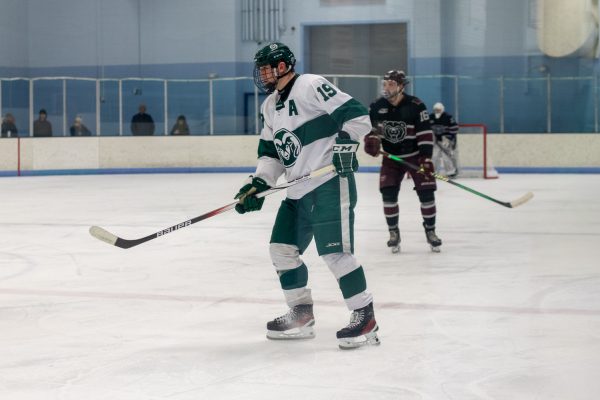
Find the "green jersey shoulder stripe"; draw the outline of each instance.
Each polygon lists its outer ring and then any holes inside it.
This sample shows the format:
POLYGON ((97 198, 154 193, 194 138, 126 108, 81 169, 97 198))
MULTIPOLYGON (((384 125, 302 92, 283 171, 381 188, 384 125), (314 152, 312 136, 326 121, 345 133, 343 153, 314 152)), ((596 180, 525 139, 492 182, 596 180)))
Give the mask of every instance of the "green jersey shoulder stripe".
POLYGON ((302 145, 305 146, 320 139, 332 136, 336 134, 341 129, 335 121, 331 117, 329 114, 325 114, 306 122, 302 125, 294 130, 294 134, 298 137, 302 145))
POLYGON ((331 115, 332 119, 341 127, 346 122, 355 118, 362 116, 368 115, 368 111, 365 106, 364 106, 354 98, 352 98, 346 102, 336 109, 331 115))
POLYGON ((294 130, 302 145, 307 145, 317 140, 334 135, 341 130, 345 122, 358 117, 368 115, 368 111, 361 103, 354 99, 350 99, 339 107, 330 115, 324 114, 312 120, 307 121, 302 125, 294 130))

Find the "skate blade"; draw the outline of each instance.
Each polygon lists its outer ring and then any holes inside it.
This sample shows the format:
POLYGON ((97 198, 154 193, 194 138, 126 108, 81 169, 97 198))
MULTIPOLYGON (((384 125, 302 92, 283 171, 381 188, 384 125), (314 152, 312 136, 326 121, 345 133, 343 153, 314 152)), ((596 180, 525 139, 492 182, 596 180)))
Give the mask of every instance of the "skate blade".
POLYGON ((399 245, 397 246, 391 246, 390 248, 392 253, 395 254, 396 254, 400 252, 400 247, 399 245))
POLYGON ((441 247, 439 246, 431 246, 431 251, 435 253, 440 253, 441 251, 441 247))
POLYGON ((363 346, 370 345, 380 345, 380 341, 375 330, 366 334, 351 338, 343 338, 339 339, 339 348, 343 350, 349 350, 358 348, 363 346))
POLYGON ((268 330, 266 336, 268 339, 275 340, 292 340, 311 339, 315 338, 315 334, 313 326, 314 324, 314 320, 306 325, 298 328, 294 328, 284 331, 276 331, 268 330))

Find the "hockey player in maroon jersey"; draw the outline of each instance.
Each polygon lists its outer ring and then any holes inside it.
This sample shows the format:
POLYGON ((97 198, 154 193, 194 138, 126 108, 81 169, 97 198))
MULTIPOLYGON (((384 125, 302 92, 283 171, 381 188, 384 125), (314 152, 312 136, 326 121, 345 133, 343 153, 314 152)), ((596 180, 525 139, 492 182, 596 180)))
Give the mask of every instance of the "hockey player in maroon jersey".
POLYGON ((402 158, 411 163, 420 165, 419 171, 415 171, 404 165, 384 157, 380 173, 380 191, 382 195, 384 212, 390 235, 387 244, 395 254, 400 251, 399 211, 398 195, 405 172, 411 175, 419 199, 426 239, 434 252, 439 252, 442 241, 435 233, 436 211, 435 197, 436 183, 435 179, 431 174, 434 170, 431 159, 433 148, 433 135, 426 106, 419 98, 404 93, 405 86, 409 83, 403 71, 391 70, 384 75, 382 96, 371 103, 369 111, 373 129, 365 138, 365 151, 372 156, 377 157, 382 146, 385 152, 402 158))

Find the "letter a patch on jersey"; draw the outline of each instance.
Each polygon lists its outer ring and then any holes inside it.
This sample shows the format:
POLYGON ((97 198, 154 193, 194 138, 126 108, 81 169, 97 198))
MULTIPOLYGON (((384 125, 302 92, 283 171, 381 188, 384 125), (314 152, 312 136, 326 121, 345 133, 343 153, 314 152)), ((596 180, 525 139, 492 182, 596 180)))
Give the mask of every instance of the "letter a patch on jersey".
POLYGON ((297 107, 293 99, 290 99, 288 105, 289 113, 290 118, 293 114, 298 115, 297 107))
POLYGON ((280 159, 286 168, 294 165, 302 149, 302 145, 299 138, 292 132, 286 129, 279 129, 274 135, 274 139, 273 141, 280 159))

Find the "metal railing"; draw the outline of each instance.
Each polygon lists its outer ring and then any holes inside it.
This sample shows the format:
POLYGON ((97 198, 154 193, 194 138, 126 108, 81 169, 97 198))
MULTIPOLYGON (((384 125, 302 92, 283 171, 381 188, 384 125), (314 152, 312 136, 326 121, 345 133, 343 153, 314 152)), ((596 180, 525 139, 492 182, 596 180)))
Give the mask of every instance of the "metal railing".
MULTIPOLYGON (((20 136, 33 136, 33 126, 38 110, 45 109, 52 124, 54 136, 68 136, 70 123, 79 115, 93 135, 112 136, 129 136, 128 123, 142 102, 157 125, 156 135, 168 135, 178 115, 185 115, 192 135, 256 134, 259 129, 259 104, 265 97, 254 85, 252 77, 242 77, 205 79, 152 79, 144 78, 104 79, 65 77, 39 77, 35 78, 0 78, 0 115, 9 112, 15 116, 20 136)), ((594 76, 566 77, 475 77, 451 75, 417 75, 408 77, 411 81, 406 90, 422 99, 429 108, 436 102, 441 101, 449 112, 461 123, 482 123, 487 125, 490 132, 599 132, 598 78, 594 76)), ((381 77, 370 75, 325 75, 332 83, 349 93, 367 106, 380 94, 381 77)))

